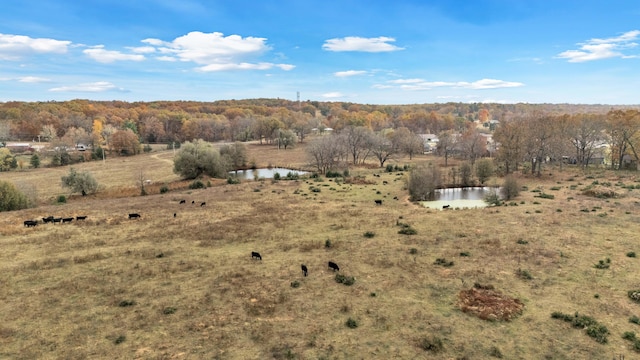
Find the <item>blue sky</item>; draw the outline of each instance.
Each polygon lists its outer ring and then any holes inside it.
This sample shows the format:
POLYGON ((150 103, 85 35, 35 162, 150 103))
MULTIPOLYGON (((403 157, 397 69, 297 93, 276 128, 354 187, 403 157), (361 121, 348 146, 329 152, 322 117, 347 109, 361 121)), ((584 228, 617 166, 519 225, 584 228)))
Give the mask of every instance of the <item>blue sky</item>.
POLYGON ((295 100, 299 91, 301 100, 340 101, 373 104, 401 104, 449 102, 640 104, 640 2, 615 0, 424 0, 365 1, 345 0, 209 0, 3 0, 0 15, 0 101, 39 101, 79 99, 141 101, 166 100, 187 100, 206 101, 254 98, 282 98, 295 100))

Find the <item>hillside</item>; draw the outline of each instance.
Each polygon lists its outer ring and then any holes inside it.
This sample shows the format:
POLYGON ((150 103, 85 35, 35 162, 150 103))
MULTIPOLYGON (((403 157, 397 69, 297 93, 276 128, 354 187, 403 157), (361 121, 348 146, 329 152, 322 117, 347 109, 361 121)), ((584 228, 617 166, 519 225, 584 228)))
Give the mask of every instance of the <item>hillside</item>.
MULTIPOLYGON (((638 179, 634 173, 595 171, 583 173, 555 169, 540 178, 520 178, 526 190, 511 205, 481 209, 430 210, 408 202, 403 180, 407 173, 386 173, 373 177, 380 170, 354 169, 351 174, 367 180, 347 183, 330 179, 273 182, 268 180, 143 196, 73 198, 67 203, 5 213, 0 220, 0 290, 4 320, 0 327, 0 358, 24 359, 45 358, 96 358, 263 359, 440 358, 463 359, 496 358, 519 359, 634 358, 633 343, 622 338, 623 333, 640 329, 628 319, 640 315, 640 306, 627 297, 627 291, 640 289, 638 259, 629 255, 638 249, 638 179), (471 290, 477 282, 525 305, 510 321, 484 320, 460 309, 460 292, 471 290), (604 345, 567 323, 550 317, 553 312, 591 316, 609 331, 604 345), (49 216, 89 216, 85 221, 24 227, 23 221, 49 216), (608 199, 583 196, 586 187, 614 190, 620 197, 608 199), (327 267, 328 260, 338 263, 343 281, 354 278, 351 286, 336 282, 336 274, 327 267), (416 231, 415 235, 399 234, 403 223, 416 231), (127 213, 141 213, 141 220, 128 220, 127 213), (300 264, 306 264, 310 275, 303 278, 300 264), (263 260, 251 259, 251 251, 259 251, 263 260), (383 206, 375 206, 374 199, 383 199, 383 206)), ((139 167, 159 181, 173 180, 166 153, 152 154, 107 162, 114 181, 139 167)), ((55 195, 60 168, 32 170, 47 180, 37 184, 39 193, 55 195)), ((488 308, 488 319, 499 318, 501 309, 488 308)), ((287 163, 305 162, 294 155, 287 163)))

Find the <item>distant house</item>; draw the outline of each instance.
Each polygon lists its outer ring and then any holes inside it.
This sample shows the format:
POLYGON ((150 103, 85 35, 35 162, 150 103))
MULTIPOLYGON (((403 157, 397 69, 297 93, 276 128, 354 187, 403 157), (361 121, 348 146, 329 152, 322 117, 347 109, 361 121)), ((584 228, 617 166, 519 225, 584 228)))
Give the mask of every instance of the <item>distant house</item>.
POLYGON ((6 148, 10 150, 11 152, 16 153, 33 152, 34 150, 30 143, 11 143, 10 144, 6 144, 6 148))
POLYGON ((424 147, 424 152, 427 153, 434 151, 437 147, 439 139, 438 138, 436 134, 417 134, 422 138, 424 147))

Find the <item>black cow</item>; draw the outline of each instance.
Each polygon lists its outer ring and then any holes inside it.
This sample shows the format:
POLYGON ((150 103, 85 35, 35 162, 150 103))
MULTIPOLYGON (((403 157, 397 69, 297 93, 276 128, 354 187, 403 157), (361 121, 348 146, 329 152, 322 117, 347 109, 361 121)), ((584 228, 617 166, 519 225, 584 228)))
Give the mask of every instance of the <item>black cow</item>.
POLYGON ((52 221, 54 224, 57 223, 61 223, 62 219, 63 218, 53 218, 52 221))
POLYGON ((74 218, 72 217, 68 217, 66 218, 62 218, 62 223, 72 222, 74 218))
POLYGON ((49 216, 45 218, 43 217, 42 219, 44 224, 45 223, 49 223, 53 221, 54 217, 53 216, 49 216))
POLYGON ((259 260, 262 260, 262 258, 260 254, 261 253, 255 252, 252 251, 251 256, 252 254, 252 259, 255 258, 259 260))
POLYGON ((174 213, 173 216, 175 219, 177 217, 177 213, 174 213))
POLYGON ((29 227, 35 227, 37 225, 37 221, 33 220, 25 220, 24 222, 24 226, 29 227))
POLYGON ((388 181, 384 180, 383 183, 383 185, 387 185, 388 183, 388 181))
POLYGON ((201 207, 206 205, 206 202, 202 202, 200 205, 201 207))
POLYGON ((335 263, 331 261, 328 262, 328 267, 334 271, 339 271, 339 266, 335 263))
POLYGON ((302 264, 301 267, 303 274, 306 278, 308 271, 308 270, 306 265, 302 264))
POLYGON ((374 200, 376 205, 382 205, 382 200, 380 199, 376 199, 378 200, 374 200))
POLYGON ((195 200, 192 200, 192 204, 195 204, 195 200))
POLYGON ((84 220, 88 217, 86 215, 84 216, 76 216, 76 221, 84 220))
POLYGON ((184 200, 180 200, 179 204, 185 204, 186 202, 186 200, 182 199, 184 200))
POLYGON ((446 209, 450 208, 450 205, 442 205, 444 206, 441 208, 446 209))
POLYGON ((128 213, 128 218, 131 219, 136 219, 141 217, 141 215, 137 213, 130 213, 129 215, 128 213))

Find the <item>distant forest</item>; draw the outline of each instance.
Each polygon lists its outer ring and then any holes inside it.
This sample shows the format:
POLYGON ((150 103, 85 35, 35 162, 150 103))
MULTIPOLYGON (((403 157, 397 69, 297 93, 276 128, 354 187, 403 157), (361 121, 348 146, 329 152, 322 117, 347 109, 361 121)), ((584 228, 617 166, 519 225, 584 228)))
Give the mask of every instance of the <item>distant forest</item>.
POLYGON ((349 126, 364 126, 374 131, 404 127, 417 134, 431 133, 436 134, 449 130, 463 131, 472 122, 494 120, 502 122, 531 115, 535 113, 555 116, 581 114, 606 114, 612 110, 640 109, 640 106, 548 104, 445 103, 405 105, 372 105, 342 102, 294 101, 282 99, 251 99, 247 100, 227 100, 210 102, 178 101, 135 102, 82 100, 38 102, 10 102, 0 103, 0 141, 45 141, 69 137, 69 132, 76 141, 91 144, 101 137, 105 138, 118 130, 129 129, 136 134, 141 143, 164 143, 189 141, 198 138, 209 141, 226 141, 269 140, 276 130, 290 130, 296 134, 298 141, 303 141, 309 132, 331 128, 337 131, 349 126))

